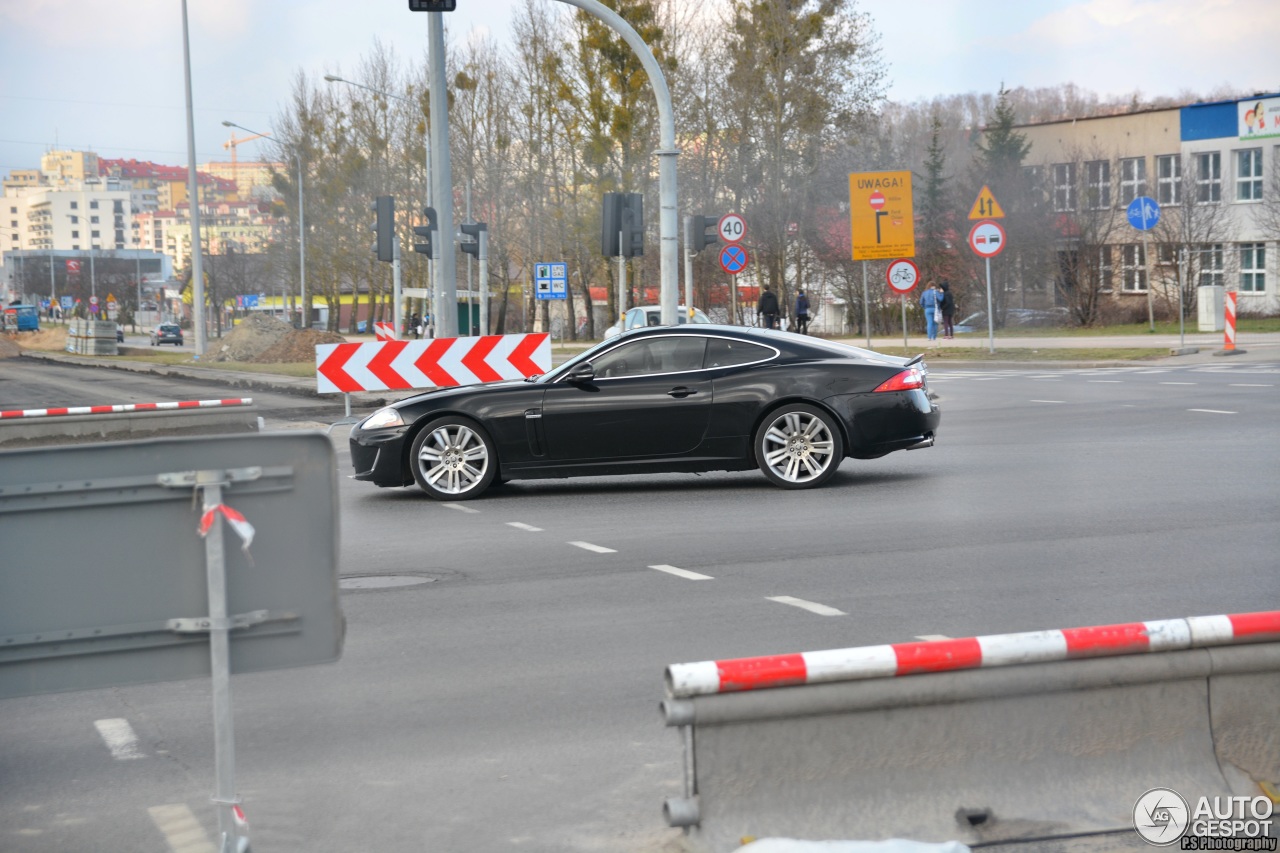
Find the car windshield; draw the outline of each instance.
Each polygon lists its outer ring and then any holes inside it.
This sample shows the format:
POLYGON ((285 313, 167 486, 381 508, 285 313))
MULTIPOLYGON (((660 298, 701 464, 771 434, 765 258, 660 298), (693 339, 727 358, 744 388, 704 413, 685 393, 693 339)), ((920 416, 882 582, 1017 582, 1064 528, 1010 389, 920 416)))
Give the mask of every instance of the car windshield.
POLYGON ((175 325, 163 325, 159 327, 161 332, 166 333, 175 333, 179 331, 179 327, 175 325))
POLYGON ((535 381, 542 383, 550 383, 555 381, 574 366, 592 358, 600 352, 615 345, 619 342, 619 338, 613 337, 600 342, 575 356, 547 373, 537 377, 535 381))

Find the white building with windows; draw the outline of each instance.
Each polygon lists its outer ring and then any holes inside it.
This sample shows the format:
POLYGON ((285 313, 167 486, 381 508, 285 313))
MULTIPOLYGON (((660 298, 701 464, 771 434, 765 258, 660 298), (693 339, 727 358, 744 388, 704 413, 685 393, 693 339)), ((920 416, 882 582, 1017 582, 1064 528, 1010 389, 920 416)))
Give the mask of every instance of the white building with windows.
MULTIPOLYGON (((1239 313, 1280 314, 1280 114, 1280 94, 1261 94, 1250 98, 1018 126, 1031 146, 1025 165, 1042 175, 1053 212, 1076 223, 1090 217, 1103 217, 1105 241, 1095 248, 1103 291, 1119 302, 1147 298, 1149 276, 1159 292, 1175 286, 1180 271, 1187 286, 1212 286, 1238 292, 1239 313), (1145 236, 1127 223, 1126 208, 1140 195, 1155 199, 1161 208, 1161 222, 1145 236), (1148 265, 1146 247, 1154 254, 1148 265)), ((1063 252, 1072 251, 1071 243, 1083 229, 1064 229, 1063 252)))

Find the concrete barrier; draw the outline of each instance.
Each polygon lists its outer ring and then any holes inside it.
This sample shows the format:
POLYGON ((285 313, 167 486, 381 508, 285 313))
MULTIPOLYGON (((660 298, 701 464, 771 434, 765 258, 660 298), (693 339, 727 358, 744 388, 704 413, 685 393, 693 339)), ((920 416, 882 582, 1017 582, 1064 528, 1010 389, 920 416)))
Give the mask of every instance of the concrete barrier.
POLYGON ((118 355, 118 346, 115 322, 91 320, 76 318, 69 322, 66 349, 68 353, 87 355, 118 355))
POLYGON ((1112 850, 1143 846, 1134 829, 1134 803, 1151 788, 1170 788, 1186 796, 1260 796, 1280 777, 1280 611, 1126 625, 674 665, 667 670, 668 698, 661 705, 667 725, 680 727, 685 747, 686 796, 666 801, 667 823, 685 827, 690 850, 733 851, 745 838, 866 839, 904 838, 1050 850, 1112 850))
POLYGON ((251 398, 226 399, 9 410, 0 411, 0 446, 54 445, 78 442, 88 439, 116 440, 148 435, 173 435, 187 433, 219 434, 257 431, 261 425, 251 398))

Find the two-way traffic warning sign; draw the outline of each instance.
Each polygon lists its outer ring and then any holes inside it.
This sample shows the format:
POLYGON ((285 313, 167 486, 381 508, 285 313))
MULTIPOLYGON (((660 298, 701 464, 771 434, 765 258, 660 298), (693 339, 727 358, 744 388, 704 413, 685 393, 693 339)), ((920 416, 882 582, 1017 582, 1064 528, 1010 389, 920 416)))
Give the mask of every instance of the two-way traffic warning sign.
POLYGON ((968 216, 970 220, 1003 219, 1005 214, 988 186, 984 185, 974 203, 968 216))

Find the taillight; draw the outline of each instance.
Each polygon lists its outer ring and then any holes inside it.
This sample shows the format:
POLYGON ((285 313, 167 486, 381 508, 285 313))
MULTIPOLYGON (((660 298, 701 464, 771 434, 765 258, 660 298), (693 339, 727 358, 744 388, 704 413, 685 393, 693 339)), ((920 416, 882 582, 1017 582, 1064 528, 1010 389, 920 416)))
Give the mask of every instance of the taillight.
POLYGON ((923 388, 924 382, 924 375, 917 367, 912 367, 898 373, 877 387, 873 392, 889 392, 910 390, 923 388))

